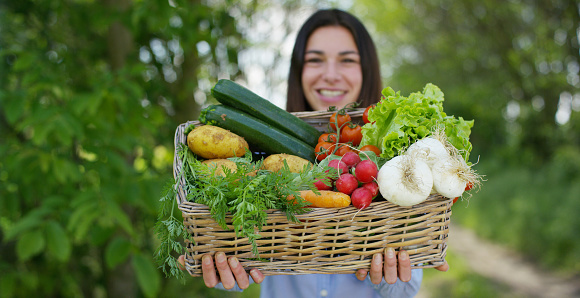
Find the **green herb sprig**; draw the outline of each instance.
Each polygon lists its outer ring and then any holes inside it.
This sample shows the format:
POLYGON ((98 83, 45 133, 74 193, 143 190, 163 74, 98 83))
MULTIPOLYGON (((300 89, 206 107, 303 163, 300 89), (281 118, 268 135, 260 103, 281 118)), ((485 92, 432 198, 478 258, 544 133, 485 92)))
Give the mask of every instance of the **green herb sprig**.
POLYGON ((180 255, 185 253, 186 249, 180 240, 192 238, 187 232, 183 224, 182 217, 176 209, 177 202, 175 198, 176 192, 176 187, 172 184, 165 188, 164 194, 160 200, 160 204, 158 216, 158 220, 155 226, 154 230, 161 243, 154 253, 154 259, 166 276, 173 276, 185 282, 185 275, 180 266, 174 254, 180 255))
POLYGON ((201 163, 185 144, 176 149, 177 156, 182 162, 181 172, 162 199, 158 219, 155 230, 161 243, 155 254, 156 261, 167 277, 174 276, 182 279, 184 275, 177 261, 176 255, 185 253, 185 248, 180 240, 187 238, 193 242, 189 234, 185 229, 183 224, 174 213, 176 200, 179 187, 184 191, 187 200, 208 206, 212 217, 223 229, 227 231, 226 219, 227 215, 232 215, 232 225, 238 237, 247 237, 252 247, 252 252, 258 259, 259 255, 256 240, 260 238, 259 233, 267 222, 267 209, 277 209, 285 213, 289 221, 300 223, 296 215, 309 211, 307 207, 309 203, 299 198, 298 194, 300 190, 309 189, 317 191, 314 185, 315 179, 321 179, 328 175, 328 168, 315 166, 310 168, 306 168, 300 173, 292 173, 286 163, 281 170, 275 173, 261 169, 262 161, 253 162, 251 153, 247 152, 244 157, 229 159, 237 163, 237 170, 234 172, 224 167, 225 177, 214 174, 213 170, 201 163), (294 201, 287 200, 290 195, 298 199, 294 201))

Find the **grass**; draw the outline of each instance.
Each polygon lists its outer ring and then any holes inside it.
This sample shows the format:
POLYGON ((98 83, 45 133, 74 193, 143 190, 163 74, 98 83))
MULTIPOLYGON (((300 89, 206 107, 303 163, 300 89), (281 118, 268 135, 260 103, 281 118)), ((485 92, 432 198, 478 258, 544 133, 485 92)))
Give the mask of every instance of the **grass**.
POLYGON ((538 260, 541 265, 553 270, 571 274, 580 272, 580 218, 577 214, 580 207, 580 174, 568 172, 565 166, 557 161, 538 169, 533 169, 522 166, 501 168, 497 165, 482 165, 487 179, 480 190, 467 202, 462 202, 468 207, 454 210, 453 219, 465 227, 473 230, 479 235, 497 243, 502 243, 532 259, 538 260))
POLYGON ((504 298, 524 298, 505 285, 499 284, 472 271, 465 265, 463 260, 452 252, 452 248, 450 246, 446 259, 450 265, 450 269, 446 272, 441 272, 434 269, 424 269, 424 276, 422 286, 419 294, 423 297, 436 298, 461 298, 465 297, 476 298, 485 298, 489 297, 504 298))

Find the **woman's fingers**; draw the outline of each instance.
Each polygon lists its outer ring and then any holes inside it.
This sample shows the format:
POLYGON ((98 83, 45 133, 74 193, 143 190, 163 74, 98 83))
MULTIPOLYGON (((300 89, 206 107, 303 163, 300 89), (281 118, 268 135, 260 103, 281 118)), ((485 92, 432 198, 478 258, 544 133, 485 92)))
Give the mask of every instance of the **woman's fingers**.
POLYGON ((235 281, 234 277, 227 260, 225 253, 221 252, 216 252, 215 257, 216 267, 218 271, 220 279, 224 288, 228 290, 233 288, 235 285, 235 281))
POLYGON ((229 266, 235 278, 235 281, 237 281, 238 285, 241 289, 245 289, 248 288, 249 284, 249 279, 247 274, 242 265, 241 265, 236 257, 230 257, 228 260, 229 266))
MULTIPOLYGON (((230 289, 235 286, 236 282, 241 289, 245 289, 249 287, 249 279, 248 275, 236 257, 231 257, 228 259, 222 251, 215 254, 215 267, 214 265, 214 261, 211 255, 204 255, 202 258, 202 273, 205 285, 210 288, 214 287, 221 281, 225 289, 230 289)), ((257 283, 261 283, 265 277, 261 271, 255 268, 250 271, 253 280, 257 283)), ((185 256, 181 255, 178 260, 180 267, 185 267, 185 256)))
POLYGON ((372 283, 374 284, 378 284, 382 281, 383 277, 383 270, 382 266, 383 262, 383 258, 382 254, 378 253, 374 255, 371 262, 370 277, 372 283))
POLYGON ((404 282, 407 282, 411 280, 411 265, 409 256, 407 252, 403 250, 399 252, 398 257, 398 275, 400 280, 404 282))
POLYGON ((216 273, 212 257, 211 255, 204 255, 202 258, 202 274, 204 282, 207 287, 212 288, 216 286, 219 282, 219 279, 216 273))
POLYGON ((397 260, 395 252, 393 248, 389 247, 385 249, 385 253, 384 272, 385 281, 390 284, 394 284, 397 280, 398 271, 397 266, 397 260))
POLYGON ((178 261, 179 269, 181 270, 185 270, 185 255, 181 255, 178 257, 178 261))
POLYGON ((359 269, 355 274, 358 280, 362 281, 366 279, 368 272, 367 270, 363 269, 359 269))
POLYGON ((444 260, 444 264, 437 267, 435 267, 435 269, 441 271, 445 272, 449 270, 449 266, 447 262, 445 261, 444 260))
POLYGON ((264 279, 265 277, 263 273, 259 270, 254 268, 250 272, 250 274, 255 283, 256 283, 260 284, 264 279))

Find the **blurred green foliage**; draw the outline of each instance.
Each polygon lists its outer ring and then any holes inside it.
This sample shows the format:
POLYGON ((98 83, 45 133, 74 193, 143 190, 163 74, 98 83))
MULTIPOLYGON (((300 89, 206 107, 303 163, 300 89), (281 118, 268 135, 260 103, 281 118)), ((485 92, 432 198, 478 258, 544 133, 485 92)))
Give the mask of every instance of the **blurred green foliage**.
MULTIPOLYGON (((256 12, 266 16, 273 5, 286 11, 284 24, 297 26, 292 16, 304 14, 307 7, 329 7, 334 1, 180 1, 81 1, 77 0, 47 1, 22 0, 0 2, 0 253, 0 297, 56 296, 137 297, 196 295, 200 297, 223 297, 224 292, 207 289, 199 277, 188 279, 185 285, 164 278, 151 258, 158 243, 153 231, 163 187, 172 180, 173 136, 177 124, 197 118, 200 106, 210 100, 208 91, 218 78, 243 78, 237 55, 250 47, 247 28, 256 12)), ((428 82, 438 85, 446 95, 445 110, 450 114, 476 120, 471 139, 474 149, 471 156, 477 170, 488 179, 469 201, 454 206, 454 219, 493 240, 504 242, 546 265, 570 272, 580 272, 580 223, 575 211, 580 210, 579 51, 577 30, 580 18, 576 1, 473 1, 430 0, 426 1, 359 0, 350 8, 370 29, 380 52, 385 85, 406 94, 419 90, 428 82)), ((457 293, 442 292, 440 296, 485 293, 495 296, 496 290, 479 277, 461 277, 470 288, 456 288, 457 293)), ((258 285, 240 295, 254 298, 259 291, 258 285)))
POLYGON ((453 1, 439 0, 417 1, 386 1, 362 0, 351 8, 356 15, 365 15, 364 20, 373 31, 381 56, 385 85, 406 94, 420 90, 428 81, 439 86, 445 94, 444 110, 449 114, 476 120, 470 139, 474 145, 470 161, 477 164, 473 167, 486 178, 479 193, 474 190, 468 204, 455 206, 453 218, 494 242, 504 243, 551 268, 572 274, 580 272, 580 218, 573 214, 580 209, 580 78, 579 31, 580 17, 577 1, 453 1), (385 9, 368 9, 379 6, 385 9))
POLYGON ((5 1, 0 4, 0 58, 0 130, 1 136, 0 157, 0 271, 0 297, 56 296, 63 297, 111 297, 158 296, 168 284, 151 258, 159 242, 151 232, 157 218, 158 203, 164 185, 172 180, 173 134, 178 124, 195 118, 203 99, 218 76, 234 78, 241 74, 237 66, 237 52, 244 47, 244 42, 229 11, 236 6, 243 15, 251 15, 254 3, 248 0, 243 7, 228 1, 210 4, 200 1, 70 1, 5 1))

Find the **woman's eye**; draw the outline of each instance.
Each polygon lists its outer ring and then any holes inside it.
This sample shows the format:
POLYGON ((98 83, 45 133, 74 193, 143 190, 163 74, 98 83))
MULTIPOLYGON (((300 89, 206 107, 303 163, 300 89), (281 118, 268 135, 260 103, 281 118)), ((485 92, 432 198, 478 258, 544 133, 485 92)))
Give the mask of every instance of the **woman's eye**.
POLYGON ((321 63, 322 61, 322 59, 318 58, 309 58, 305 60, 305 63, 321 63))
POLYGON ((358 63, 358 60, 357 60, 350 58, 345 58, 341 60, 344 63, 358 63))

